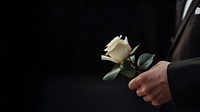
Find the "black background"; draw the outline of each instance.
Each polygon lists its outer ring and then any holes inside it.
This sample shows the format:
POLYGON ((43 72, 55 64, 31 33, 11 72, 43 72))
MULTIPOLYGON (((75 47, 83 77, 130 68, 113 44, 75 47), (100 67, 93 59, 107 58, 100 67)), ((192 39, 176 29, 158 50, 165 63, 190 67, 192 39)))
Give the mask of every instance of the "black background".
POLYGON ((18 110, 28 112, 80 112, 85 111, 90 112, 105 112, 109 111, 124 112, 137 112, 156 111, 158 107, 153 107, 149 104, 144 102, 141 98, 136 96, 134 91, 130 91, 127 86, 130 79, 119 76, 115 81, 109 82, 102 81, 101 79, 110 69, 114 64, 107 61, 101 61, 100 57, 104 52, 105 45, 113 38, 120 35, 127 36, 132 47, 141 44, 135 55, 147 52, 156 54, 155 62, 165 59, 170 43, 170 38, 173 34, 174 14, 175 0, 170 0, 166 1, 162 0, 76 0, 32 0, 30 1, 21 1, 9 2, 2 4, 1 23, 2 21, 1 40, 2 70, 1 78, 2 94, 1 101, 5 106, 7 110, 18 110))

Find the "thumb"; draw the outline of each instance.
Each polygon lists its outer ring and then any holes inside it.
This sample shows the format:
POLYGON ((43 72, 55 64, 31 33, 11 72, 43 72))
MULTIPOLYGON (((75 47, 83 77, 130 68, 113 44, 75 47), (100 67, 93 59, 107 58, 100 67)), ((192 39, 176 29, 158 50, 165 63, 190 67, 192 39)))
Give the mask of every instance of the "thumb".
POLYGON ((141 76, 140 75, 136 77, 130 81, 128 85, 129 89, 134 90, 134 89, 138 89, 141 85, 140 81, 141 83, 140 79, 141 81, 141 76))

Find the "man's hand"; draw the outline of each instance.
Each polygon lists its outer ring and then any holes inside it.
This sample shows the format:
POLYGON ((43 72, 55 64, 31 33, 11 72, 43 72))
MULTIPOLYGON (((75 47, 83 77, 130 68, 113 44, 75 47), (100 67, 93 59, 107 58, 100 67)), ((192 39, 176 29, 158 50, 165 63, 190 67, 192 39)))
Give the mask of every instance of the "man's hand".
POLYGON ((172 99, 168 83, 167 74, 167 67, 169 64, 170 63, 165 61, 161 61, 158 63, 149 70, 141 74, 135 78, 130 81, 129 84, 129 88, 132 90, 136 89, 136 92, 138 96, 143 96, 143 99, 147 102, 151 102, 151 104, 155 106, 159 106, 171 100, 173 100, 172 99))

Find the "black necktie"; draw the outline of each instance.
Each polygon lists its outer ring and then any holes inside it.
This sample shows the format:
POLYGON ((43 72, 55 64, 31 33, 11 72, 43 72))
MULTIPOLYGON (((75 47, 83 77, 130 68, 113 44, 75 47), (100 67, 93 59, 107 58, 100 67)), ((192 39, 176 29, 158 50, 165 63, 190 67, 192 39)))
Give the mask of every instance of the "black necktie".
POLYGON ((182 17, 185 4, 187 0, 177 0, 176 5, 176 31, 180 25, 182 21, 182 17))

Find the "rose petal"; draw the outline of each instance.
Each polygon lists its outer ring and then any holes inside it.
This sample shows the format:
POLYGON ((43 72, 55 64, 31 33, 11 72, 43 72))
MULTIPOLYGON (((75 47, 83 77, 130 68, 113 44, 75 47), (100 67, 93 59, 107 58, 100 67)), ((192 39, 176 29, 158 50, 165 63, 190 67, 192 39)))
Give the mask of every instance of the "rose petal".
POLYGON ((117 61, 117 62, 121 62, 130 54, 131 50, 127 44, 124 44, 120 42, 121 43, 118 43, 116 47, 111 51, 107 53, 107 54, 117 61))
POLYGON ((128 41, 128 38, 126 36, 124 42, 123 40, 124 44, 126 44, 130 49, 131 50, 132 49, 128 41))
POLYGON ((111 61, 115 63, 119 63, 117 61, 110 57, 103 55, 101 55, 101 60, 106 60, 111 61))
POLYGON ((106 45, 108 47, 103 51, 109 51, 113 49, 117 44, 120 40, 121 42, 121 38, 122 36, 121 35, 116 37, 112 40, 111 41, 110 43, 106 45))
POLYGON ((119 39, 121 40, 117 40, 119 41, 117 42, 112 45, 108 47, 107 48, 107 52, 109 52, 113 50, 119 43, 122 43, 123 45, 123 40, 119 39))
POLYGON ((104 55, 109 55, 110 53, 111 52, 120 44, 126 45, 122 42, 124 41, 120 39, 117 43, 114 44, 107 48, 107 53, 104 55))
POLYGON ((118 36, 116 36, 113 40, 112 39, 110 43, 105 46, 109 46, 115 42, 121 39, 122 35, 118 36))
POLYGON ((125 36, 124 43, 125 44, 130 44, 128 42, 128 38, 126 37, 125 36))
POLYGON ((111 42, 106 45, 107 46, 109 46, 113 44, 119 40, 120 40, 120 37, 118 36, 114 38, 112 39, 114 40, 109 41, 111 42))

